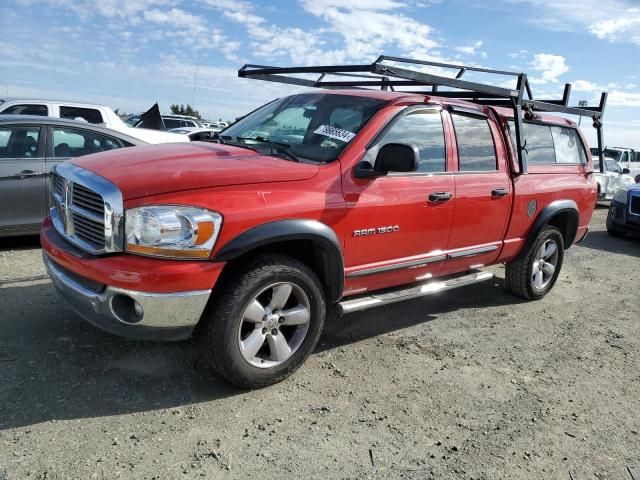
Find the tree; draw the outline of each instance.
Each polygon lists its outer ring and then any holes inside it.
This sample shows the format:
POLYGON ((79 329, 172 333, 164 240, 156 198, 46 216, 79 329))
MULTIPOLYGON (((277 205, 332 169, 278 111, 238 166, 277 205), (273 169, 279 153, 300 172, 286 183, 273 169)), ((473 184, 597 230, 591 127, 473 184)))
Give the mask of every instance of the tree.
POLYGON ((199 119, 202 117, 197 110, 195 110, 188 103, 186 106, 182 104, 178 105, 179 104, 173 104, 169 107, 172 113, 178 115, 183 115, 195 117, 199 119))

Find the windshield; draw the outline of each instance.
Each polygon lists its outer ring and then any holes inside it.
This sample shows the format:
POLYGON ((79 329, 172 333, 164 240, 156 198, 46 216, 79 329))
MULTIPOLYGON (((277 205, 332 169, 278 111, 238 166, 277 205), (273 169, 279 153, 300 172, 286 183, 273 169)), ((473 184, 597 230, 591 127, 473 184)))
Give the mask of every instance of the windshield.
POLYGON ((272 151, 277 145, 281 154, 283 149, 292 157, 321 163, 334 161, 342 151, 368 121, 387 101, 356 96, 320 93, 311 93, 291 96, 270 103, 251 113, 223 131, 220 137, 223 142, 234 142, 241 143, 257 150, 264 149, 272 151))
POLYGON ((125 121, 124 122, 127 126, 134 127, 139 123, 141 119, 140 116, 136 115, 132 115, 123 120, 125 121))
POLYGON ((621 151, 606 149, 605 149, 604 153, 606 157, 608 157, 616 161, 616 162, 620 161, 620 160, 622 153, 621 151))

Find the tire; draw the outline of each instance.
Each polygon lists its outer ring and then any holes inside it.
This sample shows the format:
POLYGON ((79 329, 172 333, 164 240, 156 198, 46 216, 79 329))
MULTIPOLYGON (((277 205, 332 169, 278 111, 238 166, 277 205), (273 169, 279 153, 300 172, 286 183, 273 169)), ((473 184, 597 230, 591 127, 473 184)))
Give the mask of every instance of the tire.
POLYGON ((564 239, 559 229, 554 226, 546 225, 541 231, 533 244, 524 255, 506 265, 506 284, 508 289, 517 296, 529 300, 537 300, 543 298, 553 287, 561 270, 564 257, 564 239), (555 245, 555 251, 548 256, 547 255, 552 249, 551 245, 555 245))
POLYGON ((622 238, 626 236, 627 234, 627 232, 618 230, 611 228, 607 227, 607 231, 610 236, 617 238, 622 238))
POLYGON ((622 238, 626 236, 628 232, 616 229, 613 225, 613 223, 610 219, 608 214, 607 222, 606 220, 606 225, 607 233, 611 236, 617 238, 622 238))
POLYGON ((264 387, 282 381, 300 367, 313 351, 322 332, 326 311, 324 295, 321 283, 315 273, 302 262, 284 255, 269 254, 255 259, 246 267, 236 272, 216 290, 195 335, 196 346, 203 362, 219 375, 239 387, 251 389, 264 387))

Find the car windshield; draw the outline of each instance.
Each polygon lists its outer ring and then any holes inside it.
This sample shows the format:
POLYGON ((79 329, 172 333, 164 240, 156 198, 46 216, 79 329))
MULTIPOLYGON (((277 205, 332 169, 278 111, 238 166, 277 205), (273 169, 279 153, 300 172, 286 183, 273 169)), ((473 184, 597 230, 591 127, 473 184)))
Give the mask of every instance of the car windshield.
POLYGON ((226 129, 220 137, 223 142, 228 143, 242 144, 257 150, 276 150, 284 156, 321 163, 334 161, 368 121, 387 101, 360 96, 320 93, 311 93, 291 96, 270 103, 256 110, 226 129))
POLYGON ((606 149, 605 148, 605 153, 604 151, 605 156, 611 158, 617 162, 620 160, 622 153, 621 151, 606 149))
POLYGON ((134 116, 131 116, 127 117, 124 121, 125 124, 129 126, 134 127, 139 123, 141 119, 140 116, 136 116, 138 115, 134 116))

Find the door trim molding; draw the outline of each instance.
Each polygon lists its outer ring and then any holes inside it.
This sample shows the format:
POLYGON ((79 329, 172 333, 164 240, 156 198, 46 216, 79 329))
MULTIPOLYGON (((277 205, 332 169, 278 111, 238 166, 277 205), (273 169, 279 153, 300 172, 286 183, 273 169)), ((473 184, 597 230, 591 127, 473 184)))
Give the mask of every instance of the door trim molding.
POLYGON ((406 261, 384 266, 367 268, 348 273, 345 277, 350 278, 355 278, 370 275, 405 269, 416 268, 447 260, 447 254, 441 254, 416 260, 406 261))

